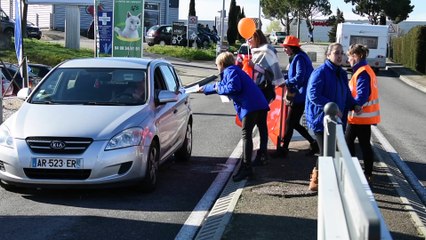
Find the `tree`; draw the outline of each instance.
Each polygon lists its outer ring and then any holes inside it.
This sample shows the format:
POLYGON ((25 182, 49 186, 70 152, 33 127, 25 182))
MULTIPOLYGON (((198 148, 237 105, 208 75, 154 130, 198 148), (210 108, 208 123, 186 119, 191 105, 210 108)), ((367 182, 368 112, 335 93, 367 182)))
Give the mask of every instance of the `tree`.
POLYGON ((196 16, 195 4, 195 0, 190 0, 189 8, 189 12, 188 16, 196 16))
POLYGON ((330 3, 326 0, 261 0, 261 5, 264 13, 266 17, 271 17, 281 21, 282 25, 284 25, 288 34, 290 31, 290 23, 298 16, 306 20, 309 31, 313 33, 314 26, 312 24, 312 19, 318 15, 327 15, 331 14, 330 3))
POLYGON ((322 15, 326 16, 331 14, 331 6, 328 0, 304 0, 299 2, 298 9, 300 11, 300 15, 306 22, 310 36, 310 41, 313 42, 314 40, 313 34, 314 26, 312 23, 313 19, 318 16, 322 15))
POLYGON ((275 20, 273 21, 268 25, 266 29, 266 33, 269 33, 273 31, 280 32, 284 30, 282 30, 282 26, 280 22, 281 21, 275 20))
POLYGON ((327 21, 328 25, 332 25, 332 27, 328 33, 329 41, 330 42, 336 42, 336 38, 337 26, 340 22, 341 23, 345 22, 345 20, 343 16, 343 12, 341 12, 339 8, 337 8, 336 15, 337 16, 330 16, 328 20, 327 21))
POLYGON ((384 5, 384 12, 386 16, 396 24, 409 18, 408 14, 412 12, 414 7, 413 5, 410 5, 411 1, 409 0, 399 0, 395 1, 387 0, 388 3, 384 5))
MULTIPOLYGON (((385 15, 391 20, 396 23, 408 19, 408 14, 412 12, 414 6, 410 5, 411 0, 353 0, 344 0, 345 3, 350 3, 355 7, 351 10, 356 14, 362 16, 367 16, 369 21, 373 25, 377 25, 380 21, 381 15, 385 15)), ((383 24, 383 19, 381 21, 383 24)))
POLYGON ((272 18, 277 20, 280 21, 281 25, 285 26, 285 30, 288 34, 290 32, 290 28, 292 20, 293 20, 296 15, 292 15, 296 12, 296 6, 295 8, 294 0, 260 0, 260 4, 262 8, 263 15, 267 18, 272 18))
POLYGON ((230 45, 234 45, 236 40, 237 40, 238 34, 237 23, 238 25, 237 19, 240 13, 240 8, 237 8, 235 0, 231 0, 228 17, 228 21, 227 38, 228 42, 230 45))

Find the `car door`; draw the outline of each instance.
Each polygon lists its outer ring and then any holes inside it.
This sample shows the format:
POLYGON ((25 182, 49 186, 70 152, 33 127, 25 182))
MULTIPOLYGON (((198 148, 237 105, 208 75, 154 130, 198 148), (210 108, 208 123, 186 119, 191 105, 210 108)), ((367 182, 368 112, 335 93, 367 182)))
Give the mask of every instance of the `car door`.
MULTIPOLYGON (((163 159, 169 156, 173 153, 173 148, 178 140, 179 133, 181 130, 181 114, 177 106, 177 102, 171 102, 163 104, 155 104, 155 115, 157 131, 160 143, 160 153, 163 159)), ((170 70, 167 71, 167 65, 159 64, 154 67, 154 94, 158 94, 161 90, 170 90, 170 87, 172 87, 171 82, 166 83, 166 79, 170 77, 170 70)))
POLYGON ((161 65, 160 68, 168 89, 170 91, 174 91, 177 95, 177 102, 175 102, 173 107, 175 126, 173 133, 173 137, 175 140, 172 144, 172 148, 175 149, 181 145, 185 138, 185 135, 190 112, 189 105, 189 98, 184 89, 179 78, 174 69, 171 65, 161 65))

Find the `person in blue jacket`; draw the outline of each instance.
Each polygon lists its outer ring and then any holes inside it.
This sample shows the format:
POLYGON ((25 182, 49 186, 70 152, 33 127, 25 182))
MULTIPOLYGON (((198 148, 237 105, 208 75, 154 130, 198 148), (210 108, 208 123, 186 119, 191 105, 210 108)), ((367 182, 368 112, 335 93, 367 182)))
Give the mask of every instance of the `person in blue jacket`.
MULTIPOLYGON (((323 156, 324 139, 324 125, 323 121, 324 117, 324 107, 327 103, 332 102, 336 103, 340 110, 339 117, 341 116, 342 124, 345 128, 347 120, 347 116, 342 113, 344 113, 355 108, 356 104, 355 100, 353 98, 349 88, 347 72, 341 67, 344 53, 342 45, 338 43, 333 43, 328 46, 326 54, 326 62, 313 71, 309 79, 307 89, 305 110, 307 125, 314 133, 319 146, 320 156, 323 156)), ((317 191, 318 187, 318 163, 312 173, 309 188, 310 190, 317 191)))
POLYGON ((233 180, 237 182, 247 178, 252 177, 253 173, 251 163, 253 148, 252 132, 256 124, 259 129, 267 129, 261 126, 266 125, 266 115, 269 110, 269 106, 267 101, 259 87, 254 82, 242 69, 234 64, 235 62, 233 54, 229 52, 223 52, 216 57, 216 65, 220 73, 220 80, 219 82, 206 85, 200 88, 199 92, 203 92, 207 95, 212 94, 226 95, 232 100, 239 119, 241 120, 242 124, 243 154, 241 163, 237 173, 233 176, 233 180))
POLYGON ((285 84, 288 91, 296 93, 293 100, 287 103, 289 106, 286 120, 285 131, 282 148, 278 148, 283 156, 286 157, 288 152, 288 147, 293 135, 293 131, 296 130, 310 143, 310 150, 309 154, 313 155, 319 151, 317 142, 315 140, 309 133, 307 129, 299 123, 305 109, 306 88, 309 78, 313 70, 312 62, 308 56, 300 47, 299 39, 293 35, 289 35, 285 39, 282 45, 284 48, 284 52, 290 57, 291 61, 288 68, 288 72, 285 78, 285 84))

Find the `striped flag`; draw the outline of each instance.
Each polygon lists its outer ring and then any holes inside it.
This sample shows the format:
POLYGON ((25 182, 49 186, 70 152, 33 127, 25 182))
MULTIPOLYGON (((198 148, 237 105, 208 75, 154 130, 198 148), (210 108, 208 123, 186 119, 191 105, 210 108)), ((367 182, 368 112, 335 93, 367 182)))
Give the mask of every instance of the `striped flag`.
POLYGON ((15 49, 18 62, 18 64, 21 64, 23 59, 22 44, 22 40, 21 21, 21 4, 20 0, 15 0, 15 24, 14 31, 15 45, 15 49))

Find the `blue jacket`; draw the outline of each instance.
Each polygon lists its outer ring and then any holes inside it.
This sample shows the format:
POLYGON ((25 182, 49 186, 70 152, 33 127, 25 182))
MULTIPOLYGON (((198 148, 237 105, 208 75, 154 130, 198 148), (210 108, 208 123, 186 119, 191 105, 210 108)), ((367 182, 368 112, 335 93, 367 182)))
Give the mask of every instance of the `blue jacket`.
POLYGON ((304 103, 306 96, 306 89, 308 82, 310 76, 313 70, 312 62, 306 53, 302 51, 296 54, 290 64, 285 82, 286 85, 291 92, 297 91, 298 92, 295 97, 293 103, 304 103))
MULTIPOLYGON (((357 95, 355 98, 357 105, 362 106, 367 102, 370 96, 371 91, 370 88, 370 82, 371 80, 369 75, 365 70, 358 75, 357 84, 357 95)), ((354 65, 352 68, 354 73, 361 67, 369 64, 367 62, 366 60, 362 60, 354 65)))
POLYGON ((353 109, 355 102, 351 94, 348 83, 348 79, 347 72, 342 67, 334 65, 331 61, 326 60, 326 62, 313 71, 309 80, 307 88, 305 109, 306 119, 308 127, 316 133, 320 132, 324 132, 323 117, 324 119, 324 106, 329 102, 334 102, 338 105, 339 109, 343 115, 342 120, 344 126, 346 125, 347 119, 347 115, 345 114, 349 109, 353 109))
POLYGON ((249 76, 242 70, 237 66, 233 65, 226 68, 224 70, 220 75, 221 81, 215 83, 209 84, 204 87, 204 93, 207 95, 215 93, 228 96, 229 98, 233 100, 234 107, 240 120, 242 120, 248 113, 261 110, 269 110, 269 106, 268 103, 260 89, 249 76))

